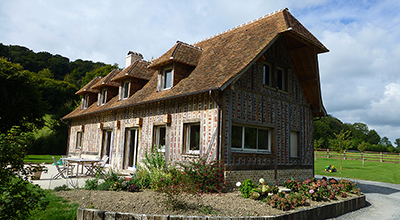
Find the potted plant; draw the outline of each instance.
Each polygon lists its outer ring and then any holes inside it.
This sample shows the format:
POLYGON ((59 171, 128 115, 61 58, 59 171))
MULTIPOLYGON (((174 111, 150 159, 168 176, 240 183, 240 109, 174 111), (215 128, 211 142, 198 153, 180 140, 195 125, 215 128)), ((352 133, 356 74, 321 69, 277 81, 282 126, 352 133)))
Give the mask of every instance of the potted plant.
POLYGON ((29 164, 28 167, 29 171, 31 175, 31 180, 39 180, 41 176, 42 172, 48 173, 48 169, 45 165, 44 167, 44 163, 42 164, 29 164))

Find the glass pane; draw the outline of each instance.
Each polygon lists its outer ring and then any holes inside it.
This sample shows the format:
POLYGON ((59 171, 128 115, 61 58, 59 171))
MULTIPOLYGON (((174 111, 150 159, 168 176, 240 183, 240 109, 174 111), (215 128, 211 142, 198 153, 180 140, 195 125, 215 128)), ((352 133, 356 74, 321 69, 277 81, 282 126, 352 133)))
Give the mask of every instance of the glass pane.
POLYGON ((283 79, 283 71, 279 69, 277 69, 277 87, 278 89, 283 90, 283 82, 284 84, 283 79))
POLYGON ((293 131, 291 131, 290 136, 290 156, 293 157, 298 157, 298 133, 293 131))
POLYGON ((264 85, 266 85, 270 86, 270 69, 269 65, 264 65, 263 74, 264 72, 264 85))
POLYGON ((258 129, 258 149, 269 150, 268 145, 269 145, 268 138, 268 130, 262 129, 258 129))
POLYGON ((236 126, 232 126, 232 130, 231 143, 231 147, 234 148, 242 148, 242 127, 236 126))
POLYGON ((129 84, 127 81, 125 84, 124 82, 123 91, 123 98, 127 98, 129 95, 129 84))
POLYGON ((165 145, 166 141, 165 142, 166 134, 166 127, 159 127, 158 130, 159 131, 158 138, 159 138, 158 140, 158 144, 160 147, 160 149, 165 149, 165 145))
POLYGON ((198 150, 199 150, 200 138, 200 125, 190 125, 189 129, 190 129, 190 143, 189 149, 193 151, 198 150))
POLYGON ((172 70, 170 69, 168 70, 166 70, 164 74, 164 88, 168 88, 172 87, 172 70))
POLYGON ((257 149, 256 143, 257 141, 257 130, 258 129, 254 128, 245 127, 245 143, 244 148, 247 149, 257 149))

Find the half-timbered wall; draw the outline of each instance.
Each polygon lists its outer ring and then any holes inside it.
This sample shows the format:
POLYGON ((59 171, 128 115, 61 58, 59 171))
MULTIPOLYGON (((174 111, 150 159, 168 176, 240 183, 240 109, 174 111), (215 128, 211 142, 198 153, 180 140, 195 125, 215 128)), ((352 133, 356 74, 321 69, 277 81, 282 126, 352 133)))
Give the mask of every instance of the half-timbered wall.
MULTIPOLYGON (((174 163, 196 158, 200 156, 205 158, 209 161, 217 159, 217 151, 216 149, 218 138, 217 120, 219 116, 216 104, 210 97, 210 93, 205 93, 181 98, 126 108, 121 110, 116 110, 72 120, 72 124, 70 129, 69 154, 74 156, 85 157, 99 157, 102 145, 102 136, 103 130, 113 130, 112 144, 111 167, 121 171, 123 167, 123 160, 126 137, 126 130, 130 128, 139 128, 138 157, 139 162, 143 159, 145 150, 149 151, 153 146, 154 126, 166 125, 167 137, 165 154, 167 161, 174 163), (196 122, 200 123, 201 142, 199 155, 191 155, 183 153, 183 128, 185 123, 191 123, 196 122), (82 149, 76 149, 77 132, 83 132, 82 149), (166 122, 166 117, 171 120, 166 122)), ((219 94, 212 94, 216 96, 219 94)))
POLYGON ((233 183, 249 178, 255 181, 262 177, 278 183, 296 174, 296 177, 307 178, 313 176, 313 157, 312 153, 313 145, 313 117, 310 109, 306 102, 302 89, 290 60, 290 56, 286 49, 283 40, 277 40, 263 55, 261 59, 256 62, 230 87, 231 89, 224 92, 225 99, 224 104, 225 113, 224 118, 224 140, 223 149, 225 163, 230 171, 225 173, 228 182, 233 183), (231 144, 232 124, 238 123, 250 126, 257 126, 269 128, 272 132, 272 138, 271 142, 272 148, 270 153, 264 153, 232 152, 231 144), (267 62, 271 67, 271 72, 276 73, 276 68, 284 68, 286 75, 286 90, 280 90, 274 87, 276 80, 276 75, 273 74, 272 86, 265 86, 263 83, 263 66, 267 62), (299 146, 298 157, 290 157, 290 131, 298 132, 299 138, 299 146))

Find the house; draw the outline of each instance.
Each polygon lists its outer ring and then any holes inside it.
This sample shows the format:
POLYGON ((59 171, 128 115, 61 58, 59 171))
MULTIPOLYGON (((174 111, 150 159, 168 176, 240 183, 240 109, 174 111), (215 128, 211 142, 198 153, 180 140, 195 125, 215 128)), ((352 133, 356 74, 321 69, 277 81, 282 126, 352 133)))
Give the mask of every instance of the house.
POLYGON ((91 158, 106 155, 110 157, 109 166, 122 172, 128 172, 143 159, 144 152, 159 145, 168 163, 180 162, 202 157, 208 161, 222 160, 226 166, 225 179, 230 185, 248 178, 255 180, 262 177, 271 182, 281 183, 288 178, 305 179, 314 175, 313 145, 313 118, 327 115, 322 102, 317 55, 329 50, 303 26, 286 8, 226 31, 193 44, 178 41, 172 48, 158 58, 151 61, 145 61, 140 53, 129 52, 126 58, 126 67, 123 71, 114 70, 103 78, 96 77, 76 93, 82 96, 82 105, 63 118, 70 123, 68 155, 91 158))

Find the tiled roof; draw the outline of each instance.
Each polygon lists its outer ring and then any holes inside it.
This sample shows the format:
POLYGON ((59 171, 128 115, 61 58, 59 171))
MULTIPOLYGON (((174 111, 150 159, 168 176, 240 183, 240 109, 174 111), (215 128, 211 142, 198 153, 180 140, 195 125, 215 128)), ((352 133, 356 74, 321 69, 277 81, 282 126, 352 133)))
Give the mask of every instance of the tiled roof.
POLYGON ((115 82, 112 81, 112 78, 116 76, 120 71, 116 69, 113 69, 109 74, 104 77, 99 81, 92 86, 92 88, 98 89, 105 86, 118 87, 119 87, 119 83, 115 82))
POLYGON ((141 79, 149 80, 154 72, 154 71, 148 68, 147 68, 150 63, 150 62, 142 60, 140 60, 133 62, 131 65, 120 72, 113 78, 112 77, 112 81, 116 82, 119 80, 129 77, 133 77, 141 79))
POLYGON ((186 43, 179 41, 177 41, 177 42, 173 47, 160 57, 154 60, 152 60, 152 63, 148 66, 151 68, 156 68, 162 65, 164 65, 173 61, 180 62, 191 66, 195 66, 198 64, 200 57, 202 53, 202 49, 186 43))
POLYGON ((102 79, 100 78, 102 77, 97 76, 93 79, 87 84, 75 93, 78 95, 84 95, 82 94, 90 92, 93 93, 98 93, 99 91, 98 89, 94 89, 93 86, 95 84, 102 79))
MULTIPOLYGON (((323 45, 302 25, 291 15, 287 9, 283 9, 247 23, 241 25, 191 45, 179 41, 168 51, 160 57, 152 61, 150 67, 154 68, 166 64, 172 60, 186 64, 195 66, 194 70, 185 78, 175 85, 170 89, 161 91, 157 90, 158 77, 157 70, 155 69, 149 82, 141 89, 125 100, 119 100, 115 97, 104 105, 100 107, 88 108, 87 111, 81 111, 77 109, 63 118, 69 118, 107 110, 117 109, 125 107, 190 95, 205 92, 211 90, 223 90, 243 74, 275 41, 279 37, 290 39, 293 47, 301 44, 301 48, 307 48, 315 54, 309 59, 301 60, 298 65, 306 66, 316 61, 315 50, 318 54, 329 50, 323 45)), ((306 68, 301 74, 305 74, 303 85, 307 99, 314 112, 314 116, 321 116, 326 114, 322 101, 320 89, 318 68, 310 70, 306 68), (316 81, 309 81, 310 77, 316 81)))

